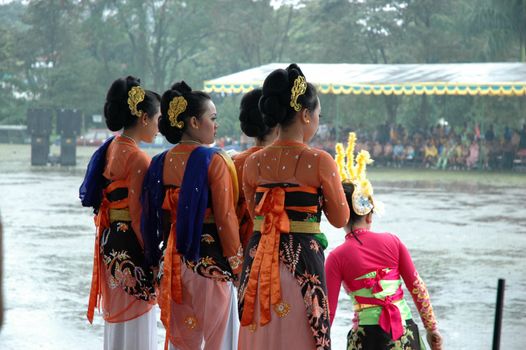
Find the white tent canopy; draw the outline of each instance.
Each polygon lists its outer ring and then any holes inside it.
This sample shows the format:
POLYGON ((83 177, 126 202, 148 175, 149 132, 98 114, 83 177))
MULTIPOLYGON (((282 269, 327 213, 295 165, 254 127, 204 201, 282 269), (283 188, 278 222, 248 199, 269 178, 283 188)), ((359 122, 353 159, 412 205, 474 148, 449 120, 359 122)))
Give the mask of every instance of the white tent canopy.
MULTIPOLYGON (((526 63, 466 63, 444 64, 326 64, 298 63, 308 81, 316 85, 321 94, 338 94, 411 95, 415 94, 442 95, 501 95, 515 96, 526 95, 526 63)), ((271 63, 203 82, 205 91, 221 93, 244 93, 262 85, 266 76, 275 69, 287 67, 288 63, 271 63)))

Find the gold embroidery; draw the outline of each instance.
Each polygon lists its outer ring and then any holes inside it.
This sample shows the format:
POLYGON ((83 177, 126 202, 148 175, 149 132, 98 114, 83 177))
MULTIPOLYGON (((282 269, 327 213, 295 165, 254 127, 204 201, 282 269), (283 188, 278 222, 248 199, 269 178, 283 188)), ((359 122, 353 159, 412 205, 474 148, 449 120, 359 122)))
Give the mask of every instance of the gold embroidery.
POLYGON ((209 265, 215 265, 216 263, 212 257, 208 256, 201 258, 200 263, 201 264, 205 266, 205 267, 209 265))
POLYGON ((249 331, 254 332, 255 332, 257 328, 257 324, 255 323, 250 324, 249 327, 248 325, 249 331))
POLYGON ((121 222, 117 223, 117 231, 120 232, 124 232, 128 231, 129 228, 127 224, 126 223, 122 223, 121 222))
POLYGON ((287 303, 282 301, 282 302, 279 303, 274 305, 274 310, 278 315, 281 318, 285 317, 290 311, 290 304, 287 303))
POLYGON ((184 128, 184 121, 178 121, 178 116, 186 110, 188 104, 186 100, 183 96, 180 96, 173 98, 169 105, 168 114, 171 126, 180 129, 184 128))
POLYGON ((144 100, 145 96, 145 91, 139 86, 133 86, 128 93, 128 98, 127 102, 132 115, 136 116, 137 117, 141 117, 143 113, 142 111, 137 109, 138 104, 144 100))
POLYGON ((203 242, 208 243, 206 244, 211 244, 215 242, 215 240, 212 235, 208 234, 203 234, 201 240, 203 242))
POLYGON ((297 112, 301 110, 302 106, 301 104, 297 102, 298 97, 304 94, 305 94, 307 88, 307 84, 304 76, 299 76, 295 79, 293 87, 291 91, 291 99, 290 106, 297 112))
POLYGON ((190 329, 194 329, 197 327, 198 323, 197 319, 193 316, 187 316, 184 321, 186 327, 190 329))
POLYGON ((238 250, 235 256, 228 257, 227 259, 232 270, 236 270, 243 262, 243 250, 241 246, 239 246, 238 250))

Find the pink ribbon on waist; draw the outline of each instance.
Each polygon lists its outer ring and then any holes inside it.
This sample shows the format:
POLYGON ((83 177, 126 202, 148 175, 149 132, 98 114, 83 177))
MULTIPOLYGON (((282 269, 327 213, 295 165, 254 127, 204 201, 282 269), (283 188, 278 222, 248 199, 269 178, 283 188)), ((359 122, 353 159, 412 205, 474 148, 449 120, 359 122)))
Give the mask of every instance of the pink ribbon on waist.
POLYGON ((379 322, 380 327, 387 333, 392 335, 392 340, 398 340, 403 335, 404 331, 401 314, 399 308, 393 302, 403 299, 403 292, 401 288, 399 288, 396 293, 390 296, 387 296, 383 299, 373 298, 358 296, 354 296, 357 302, 361 304, 369 304, 381 306, 382 310, 380 315, 379 322))

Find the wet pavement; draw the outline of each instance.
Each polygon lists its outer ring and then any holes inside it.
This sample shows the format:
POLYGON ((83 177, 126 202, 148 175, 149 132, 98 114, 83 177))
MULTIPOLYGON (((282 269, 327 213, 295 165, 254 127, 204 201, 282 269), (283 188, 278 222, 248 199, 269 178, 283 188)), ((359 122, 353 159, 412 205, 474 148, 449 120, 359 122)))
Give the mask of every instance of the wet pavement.
MULTIPOLYGON (((501 349, 523 349, 526 342, 521 335, 526 328, 526 207, 526 180, 509 186, 490 186, 491 179, 482 184, 468 181, 426 181, 426 173, 417 181, 389 181, 388 170, 377 170, 380 180, 374 183, 376 196, 386 204, 386 215, 375 219, 373 230, 395 232, 409 249, 419 273, 427 284, 447 349, 487 349, 491 347, 498 277, 506 280, 501 349)), ((0 349, 101 349, 103 333, 102 319, 97 315, 92 326, 85 317, 91 272, 95 229, 90 209, 82 208, 78 199, 78 187, 81 182, 88 156, 93 149, 79 148, 79 164, 75 167, 30 167, 29 162, 29 147, 0 145, 0 212, 4 226, 4 301, 6 309, 4 328, 0 331, 0 349)), ((352 316, 350 299, 341 292, 338 314, 332 331, 333 349, 344 349, 352 316)), ((344 233, 323 222, 322 226, 327 234, 331 249, 343 241, 344 233)), ((159 326, 159 349, 163 348, 163 332, 159 326)), ((410 305, 422 331, 422 325, 411 301, 410 305)), ((376 175, 372 170, 373 182, 376 175)))

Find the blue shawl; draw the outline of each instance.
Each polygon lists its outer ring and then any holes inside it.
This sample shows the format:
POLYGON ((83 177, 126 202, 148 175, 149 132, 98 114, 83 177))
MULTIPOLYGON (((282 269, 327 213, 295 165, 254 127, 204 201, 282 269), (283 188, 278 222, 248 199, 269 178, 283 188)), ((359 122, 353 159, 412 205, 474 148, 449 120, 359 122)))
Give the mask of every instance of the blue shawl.
MULTIPOLYGON (((198 147, 193 150, 188 159, 180 190, 177 212, 176 230, 177 234, 176 241, 177 251, 188 259, 195 261, 200 258, 200 245, 205 211, 208 205, 209 190, 208 185, 208 168, 213 155, 221 150, 216 148, 198 147)), ((142 209, 141 229, 144 243, 146 263, 150 266, 156 266, 161 256, 160 245, 163 239, 162 209, 165 193, 163 178, 164 161, 167 150, 153 158, 144 180, 141 199, 142 209)))
POLYGON ((144 245, 144 251, 147 266, 157 266, 161 257, 160 244, 163 238, 162 229, 162 206, 164 199, 165 193, 163 181, 163 172, 164 162, 167 150, 153 157, 143 182, 143 189, 141 195, 142 212, 141 223, 141 229, 144 245))
POLYGON ((94 213, 97 213, 102 201, 102 192, 106 182, 106 180, 103 175, 106 159, 107 150, 114 137, 112 136, 105 141, 95 152, 92 156, 88 164, 85 177, 79 189, 79 197, 83 207, 91 207, 94 209, 94 213))
POLYGON ((207 147, 197 147, 190 155, 188 159, 180 191, 177 212, 177 220, 176 224, 177 240, 176 246, 178 252, 190 260, 197 261, 200 257, 200 245, 205 211, 208 205, 209 190, 208 185, 208 169, 213 155, 221 150, 207 147))

